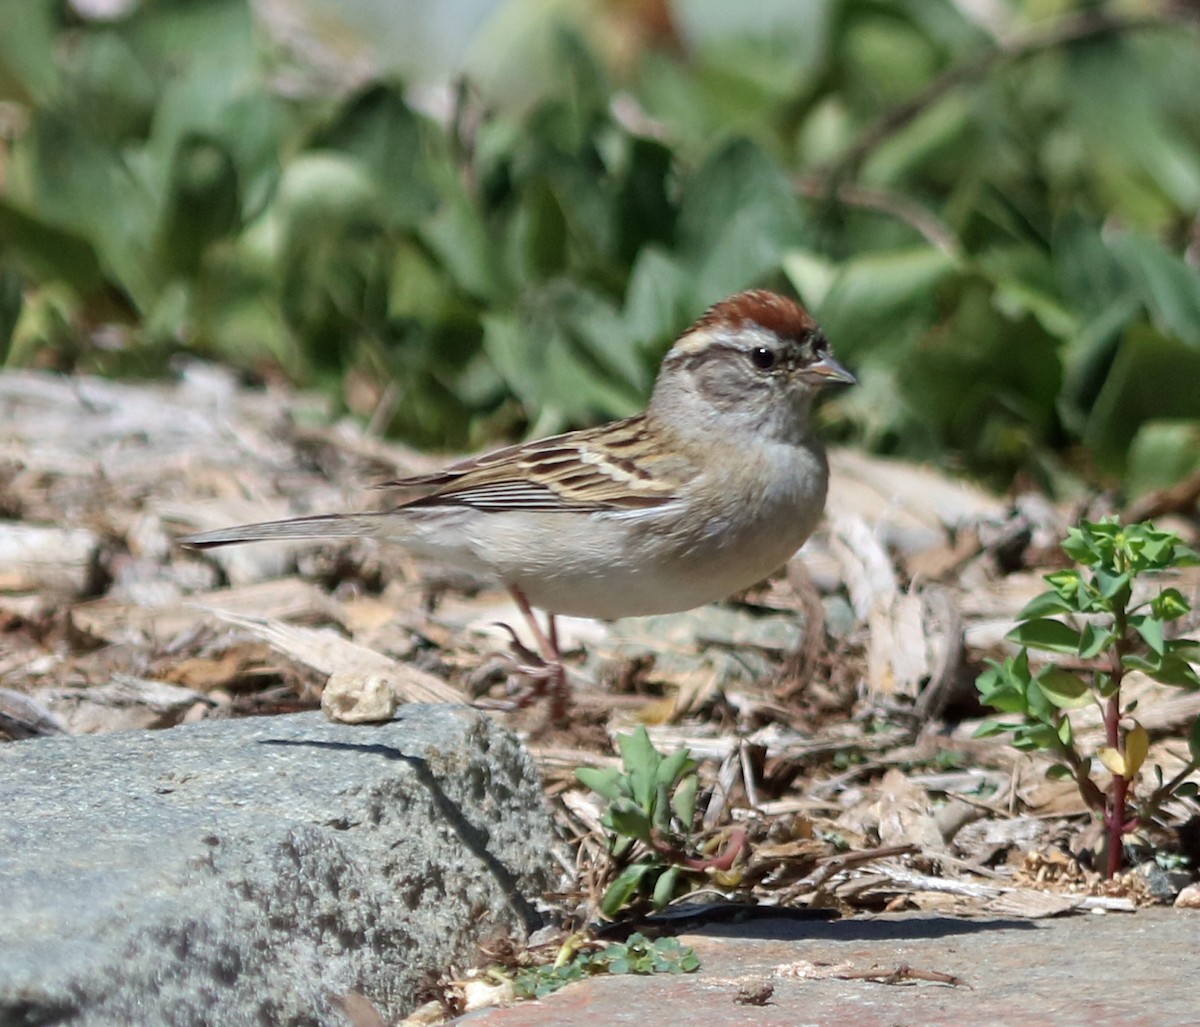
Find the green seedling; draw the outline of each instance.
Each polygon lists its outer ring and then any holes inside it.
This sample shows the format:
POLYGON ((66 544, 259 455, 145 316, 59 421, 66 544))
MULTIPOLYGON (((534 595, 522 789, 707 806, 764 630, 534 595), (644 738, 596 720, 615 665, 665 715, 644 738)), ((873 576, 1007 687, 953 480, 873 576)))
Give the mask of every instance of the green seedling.
POLYGON ((1076 565, 1044 576, 1051 588, 1033 599, 1017 616, 1018 625, 1007 637, 1021 646, 1018 656, 992 662, 976 683, 984 702, 1002 713, 1019 715, 1019 720, 989 720, 979 728, 978 737, 1010 733, 1016 749, 1049 752, 1055 759, 1049 774, 1074 779, 1085 802, 1103 820, 1106 831, 1106 873, 1110 878, 1122 868, 1124 834, 1152 822, 1168 799, 1195 796, 1198 786, 1187 778, 1200 766, 1200 718, 1192 725, 1188 738, 1190 762, 1167 782, 1156 765, 1156 787, 1136 796, 1137 776, 1149 752, 1150 736, 1134 715, 1136 702, 1123 703, 1122 687, 1128 672, 1139 671, 1162 683, 1187 689, 1200 689, 1200 676, 1191 661, 1200 657, 1200 641, 1172 636, 1168 626, 1190 611, 1190 603, 1178 589, 1165 586, 1146 599, 1138 579, 1200 563, 1200 557, 1177 536, 1147 523, 1122 526, 1114 517, 1072 528, 1062 548, 1076 565), (1092 704, 1098 705, 1104 717, 1105 744, 1093 753, 1081 752, 1068 712, 1092 704), (1105 788, 1096 780, 1097 762, 1111 775, 1105 788), (1030 651, 1052 654, 1031 665, 1030 651))
POLYGON ((699 960, 693 948, 681 944, 676 938, 666 937, 651 941, 640 933, 633 933, 625 943, 609 945, 597 951, 574 951, 571 946, 565 946, 556 963, 520 970, 514 982, 517 996, 521 998, 542 998, 571 982, 601 973, 622 974, 689 973, 699 968, 699 960))
POLYGON ((578 779, 609 802, 601 821, 610 832, 610 854, 620 869, 601 900, 601 913, 610 919, 636 902, 647 900, 653 909, 661 909, 709 871, 728 871, 745 844, 745 830, 733 830, 722 853, 709 859, 697 854, 692 833, 699 782, 689 750, 683 749, 664 757, 654 748, 644 727, 640 726, 634 732, 618 737, 623 767, 602 769, 582 768, 575 771, 578 779))

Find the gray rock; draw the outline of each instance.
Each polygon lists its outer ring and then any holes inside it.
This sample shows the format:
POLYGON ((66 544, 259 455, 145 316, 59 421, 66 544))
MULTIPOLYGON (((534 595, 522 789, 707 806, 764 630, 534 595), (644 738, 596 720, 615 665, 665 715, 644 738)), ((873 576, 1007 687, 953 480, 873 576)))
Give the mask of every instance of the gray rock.
POLYGON ((236 721, 216 721, 164 731, 31 740, 0 747, 0 1025, 292 1025, 345 1023, 335 999, 359 992, 391 1021, 406 1013, 418 991, 456 961, 472 962, 478 940, 501 929, 521 934, 539 922, 536 897, 559 884, 554 835, 531 758, 512 735, 465 707, 413 705, 387 725, 350 727, 327 722, 319 713, 236 721))
POLYGON ((1160 902, 1167 904, 1173 903, 1180 892, 1192 882, 1192 875, 1190 871, 1181 869, 1169 870, 1158 865, 1155 861, 1151 860, 1138 866, 1137 871, 1145 880, 1151 895, 1160 902))

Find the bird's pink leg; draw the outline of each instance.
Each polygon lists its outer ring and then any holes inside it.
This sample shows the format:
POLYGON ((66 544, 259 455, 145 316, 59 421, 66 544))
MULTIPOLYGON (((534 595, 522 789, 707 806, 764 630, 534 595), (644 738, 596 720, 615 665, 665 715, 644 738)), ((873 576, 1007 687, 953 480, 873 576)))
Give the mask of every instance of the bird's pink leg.
POLYGON ((570 691, 558 642, 556 621, 553 614, 548 614, 548 630, 543 630, 523 592, 515 586, 509 586, 508 590, 534 637, 543 666, 530 675, 535 681, 534 697, 548 690, 550 697, 550 720, 555 723, 566 722, 570 691))

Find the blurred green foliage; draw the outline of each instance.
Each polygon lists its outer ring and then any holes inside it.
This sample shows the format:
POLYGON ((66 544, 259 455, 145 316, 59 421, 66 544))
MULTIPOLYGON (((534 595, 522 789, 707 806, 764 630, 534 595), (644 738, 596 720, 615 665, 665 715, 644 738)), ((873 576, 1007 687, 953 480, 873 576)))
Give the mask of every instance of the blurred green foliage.
MULTIPOLYGON (((621 63, 600 60, 594 38, 571 29, 526 31, 516 0, 488 54, 496 83, 520 79, 520 96, 469 77, 451 94, 447 118, 421 112, 401 83, 376 78, 348 90, 295 88, 284 48, 261 28, 245 0, 144 0, 119 20, 86 21, 60 0, 0 0, 0 359, 12 363, 156 374, 182 349, 323 386, 417 444, 459 447, 522 431, 544 432, 636 410, 669 339, 708 303, 751 284, 794 289, 818 315, 840 355, 863 379, 826 408, 835 432, 890 453, 953 462, 1005 485, 1017 472, 1047 482, 1065 464, 1145 491, 1200 467, 1200 241, 1200 24, 1178 9, 1020 0, 993 9, 1006 23, 989 29, 948 0, 816 0, 803 4, 768 3, 741 27, 719 3, 677 3, 677 23, 621 63)), ((638 3, 613 8, 636 23, 638 3)))

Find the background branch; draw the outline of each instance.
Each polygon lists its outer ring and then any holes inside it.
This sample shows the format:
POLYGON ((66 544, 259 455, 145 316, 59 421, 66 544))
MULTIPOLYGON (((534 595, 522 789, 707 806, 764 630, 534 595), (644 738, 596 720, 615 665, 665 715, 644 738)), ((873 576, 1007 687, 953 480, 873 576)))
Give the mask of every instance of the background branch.
POLYGON ((1200 22, 1200 8, 1190 4, 1179 4, 1148 14, 1126 15, 1102 11, 1088 11, 1061 20, 1049 29, 1019 35, 977 58, 951 67, 910 100, 891 109, 865 130, 861 137, 823 176, 829 191, 845 180, 855 178, 865 159, 884 142, 909 124, 960 84, 981 79, 997 68, 1012 65, 1033 55, 1067 46, 1093 38, 1184 26, 1195 28, 1200 22))

